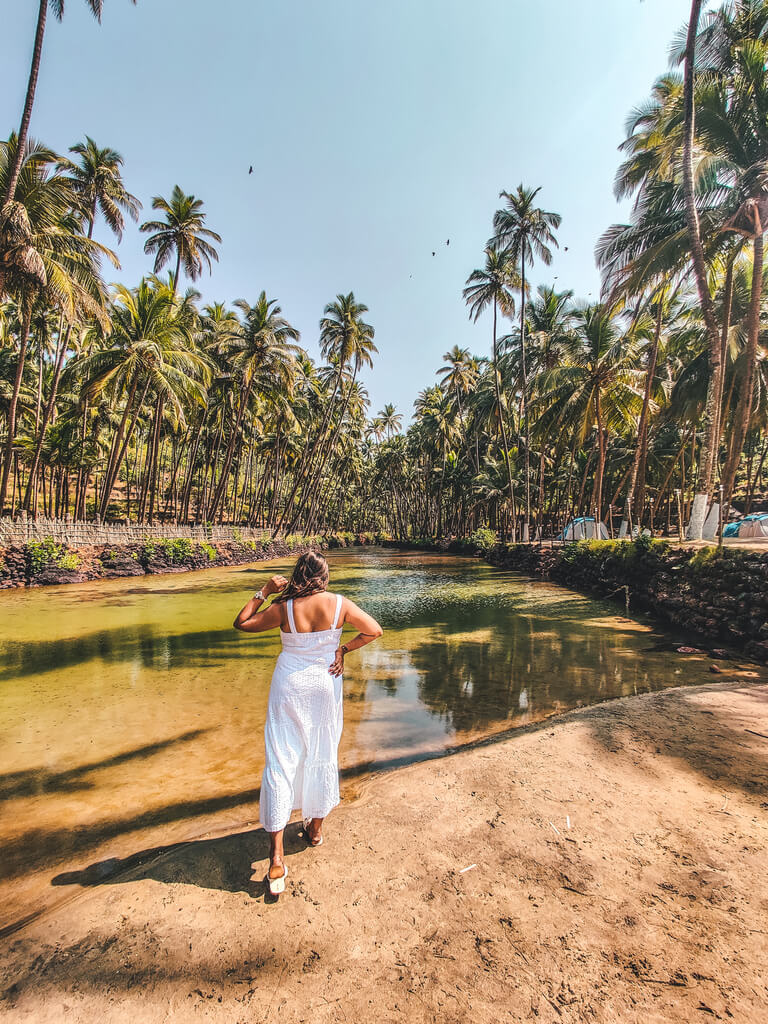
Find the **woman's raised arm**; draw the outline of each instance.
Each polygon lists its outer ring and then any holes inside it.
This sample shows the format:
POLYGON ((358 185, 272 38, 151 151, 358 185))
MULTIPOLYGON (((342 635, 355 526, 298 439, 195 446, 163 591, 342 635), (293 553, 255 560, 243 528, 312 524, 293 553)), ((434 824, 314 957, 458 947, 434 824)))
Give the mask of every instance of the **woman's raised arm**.
POLYGON ((244 631, 254 633, 271 630, 280 626, 282 620, 280 606, 273 604, 261 611, 258 610, 268 597, 282 590, 287 584, 285 577, 277 575, 272 577, 262 589, 250 599, 237 615, 233 623, 234 628, 244 631))

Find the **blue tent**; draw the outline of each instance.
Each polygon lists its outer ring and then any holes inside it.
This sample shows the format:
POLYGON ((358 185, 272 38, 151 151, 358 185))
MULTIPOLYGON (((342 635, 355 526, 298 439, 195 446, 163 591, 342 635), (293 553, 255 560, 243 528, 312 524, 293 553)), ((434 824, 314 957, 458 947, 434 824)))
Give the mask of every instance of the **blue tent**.
POLYGON ((768 537, 768 513, 754 513, 746 516, 738 522, 730 523, 723 529, 723 538, 736 538, 743 539, 768 537))
POLYGON ((562 541, 573 541, 587 539, 609 539, 609 534, 604 522, 596 523, 595 517, 579 517, 570 521, 563 531, 558 535, 556 539, 562 541))

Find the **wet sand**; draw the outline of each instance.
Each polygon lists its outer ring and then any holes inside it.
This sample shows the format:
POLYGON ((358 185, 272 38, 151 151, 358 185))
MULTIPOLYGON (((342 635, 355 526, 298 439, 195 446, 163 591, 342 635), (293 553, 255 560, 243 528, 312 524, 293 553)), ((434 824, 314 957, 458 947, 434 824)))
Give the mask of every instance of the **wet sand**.
POLYGON ((265 835, 253 827, 135 855, 106 880, 114 864, 92 867, 69 878, 73 898, 0 943, 0 1018, 15 1022, 104 1021, 327 1022, 594 1021, 615 1024, 764 1019, 768 988, 768 686, 729 681, 709 686, 663 691, 586 708, 430 762, 413 765, 360 783, 328 820, 323 848, 309 851, 291 826, 288 892, 277 900, 265 898, 262 883, 249 883, 251 861, 265 857, 265 835))

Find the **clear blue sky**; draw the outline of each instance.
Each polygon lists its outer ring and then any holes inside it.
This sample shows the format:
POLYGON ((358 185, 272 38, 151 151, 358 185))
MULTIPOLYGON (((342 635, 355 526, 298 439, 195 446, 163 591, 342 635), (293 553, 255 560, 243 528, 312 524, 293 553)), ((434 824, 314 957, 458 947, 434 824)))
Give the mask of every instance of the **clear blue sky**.
MULTIPOLYGON (((488 324, 470 324, 460 294, 467 275, 482 259, 500 189, 541 185, 541 205, 562 214, 561 249, 552 267, 534 270, 534 283, 553 279, 584 297, 599 290, 592 250, 601 231, 622 214, 611 193, 625 117, 666 67, 669 41, 688 15, 689 0, 322 0, 137 0, 106 0, 102 26, 93 21, 84 0, 67 0, 63 24, 50 19, 31 133, 62 152, 86 134, 124 154, 127 187, 143 201, 147 219, 152 195, 168 195, 175 183, 204 200, 209 226, 224 236, 219 265, 197 284, 206 300, 254 299, 264 288, 302 332, 302 344, 317 357, 317 325, 325 302, 350 289, 369 306, 379 352, 374 369, 365 374, 374 412, 390 400, 408 417, 417 392, 432 383, 443 354, 456 343, 483 354, 489 350, 488 324)), ((38 6, 28 0, 5 0, 0 41, 0 129, 5 135, 18 125, 38 6)), ((131 285, 152 268, 138 230, 131 226, 118 250, 123 269, 116 277, 131 285)))

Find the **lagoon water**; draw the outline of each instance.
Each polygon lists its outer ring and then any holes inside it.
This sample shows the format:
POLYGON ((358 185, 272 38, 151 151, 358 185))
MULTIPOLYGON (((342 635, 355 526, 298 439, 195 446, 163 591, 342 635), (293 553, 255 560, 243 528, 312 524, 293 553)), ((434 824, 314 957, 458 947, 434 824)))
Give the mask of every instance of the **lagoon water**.
MULTIPOLYGON (((106 874, 114 860, 172 843, 257 822, 267 692, 279 636, 238 634, 230 625, 238 609, 271 573, 289 571, 284 561, 171 576, 150 577, 0 594, 0 897, 0 927, 12 927, 73 892, 66 873, 100 864, 106 874)), ((332 587, 352 597, 381 621, 386 633, 379 642, 349 656, 345 678, 345 726, 340 755, 344 793, 349 797, 372 771, 406 763, 579 705, 679 684, 711 682, 706 658, 676 654, 676 639, 644 623, 619 616, 613 606, 460 557, 372 550, 331 554, 332 587)))

